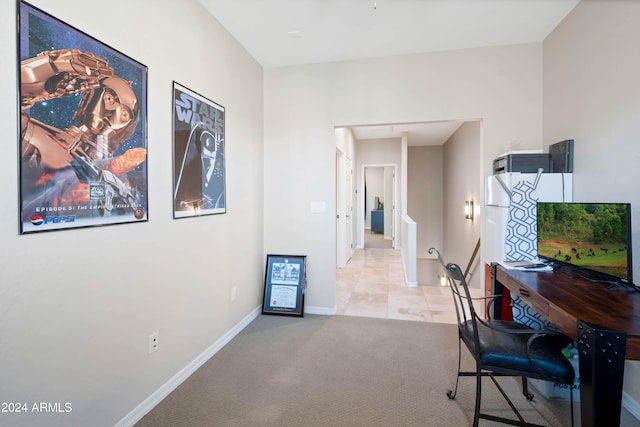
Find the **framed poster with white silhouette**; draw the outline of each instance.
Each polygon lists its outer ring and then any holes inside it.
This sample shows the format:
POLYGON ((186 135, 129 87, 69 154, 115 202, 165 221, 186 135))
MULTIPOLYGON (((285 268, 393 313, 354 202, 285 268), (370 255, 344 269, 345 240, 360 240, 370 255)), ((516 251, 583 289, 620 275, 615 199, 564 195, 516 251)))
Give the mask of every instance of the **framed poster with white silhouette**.
POLYGON ((20 230, 20 234, 93 226, 148 221, 147 180, 147 67, 81 31, 20 0, 19 5, 18 57, 20 69, 18 86, 19 100, 20 230))
POLYGON ((285 315, 303 317, 304 301, 304 296, 306 288, 306 256, 292 255, 267 255, 264 296, 262 314, 268 314, 285 315))
POLYGON ((174 218, 179 218, 226 213, 225 180, 225 111, 224 107, 173 81, 173 182, 174 218))

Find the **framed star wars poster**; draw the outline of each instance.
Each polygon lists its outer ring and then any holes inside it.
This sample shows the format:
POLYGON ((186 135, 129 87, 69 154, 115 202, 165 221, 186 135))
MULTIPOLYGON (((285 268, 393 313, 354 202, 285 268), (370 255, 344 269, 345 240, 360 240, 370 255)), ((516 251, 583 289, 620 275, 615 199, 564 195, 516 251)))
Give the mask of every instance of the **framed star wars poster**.
POLYGON ((20 234, 103 225, 148 221, 147 181, 147 70, 145 66, 58 19, 22 1, 18 1, 18 23, 19 108, 20 234))
POLYGON ((225 180, 225 111, 224 107, 173 81, 173 140, 174 218, 179 218, 226 213, 225 180))

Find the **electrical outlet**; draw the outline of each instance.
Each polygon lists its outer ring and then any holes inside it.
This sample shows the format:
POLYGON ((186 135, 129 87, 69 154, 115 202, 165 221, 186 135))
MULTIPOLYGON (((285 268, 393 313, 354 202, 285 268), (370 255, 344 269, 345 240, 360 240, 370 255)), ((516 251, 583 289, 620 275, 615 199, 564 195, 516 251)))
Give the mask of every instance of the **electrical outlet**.
POLYGON ((149 335, 149 354, 151 354, 155 352, 159 349, 159 332, 157 331, 149 335))
POLYGON ((236 287, 232 287, 231 290, 231 301, 235 301, 237 294, 237 289, 236 287))

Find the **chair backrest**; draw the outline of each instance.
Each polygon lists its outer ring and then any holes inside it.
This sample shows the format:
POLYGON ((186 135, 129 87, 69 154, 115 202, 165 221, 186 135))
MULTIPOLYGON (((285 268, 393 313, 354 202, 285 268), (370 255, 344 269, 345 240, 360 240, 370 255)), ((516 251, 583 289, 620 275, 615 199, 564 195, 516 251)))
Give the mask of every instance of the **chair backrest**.
POLYGON ((473 303, 473 299, 469 290, 464 274, 459 266, 454 263, 445 263, 439 251, 434 248, 429 248, 430 255, 435 252, 447 278, 448 284, 451 290, 455 307, 459 328, 467 332, 466 336, 469 333, 473 334, 473 340, 478 346, 478 337, 476 332, 478 327, 478 315, 473 303))

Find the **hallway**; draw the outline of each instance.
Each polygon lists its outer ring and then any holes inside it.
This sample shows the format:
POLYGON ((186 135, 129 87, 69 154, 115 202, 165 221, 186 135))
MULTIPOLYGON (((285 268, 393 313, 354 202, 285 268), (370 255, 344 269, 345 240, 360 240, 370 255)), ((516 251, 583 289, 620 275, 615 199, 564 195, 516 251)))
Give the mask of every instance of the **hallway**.
POLYGON ((436 285, 420 285, 415 288, 405 286, 400 250, 396 249, 367 248, 355 250, 356 251, 345 267, 336 271, 336 292, 337 314, 352 316, 371 317, 445 323, 456 323, 450 288, 436 285))

